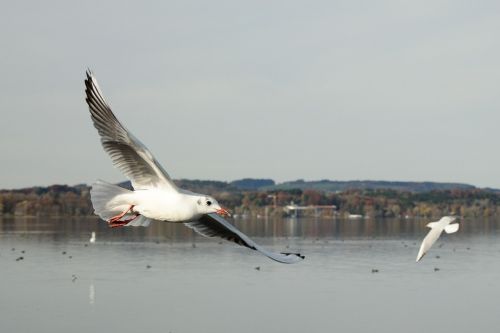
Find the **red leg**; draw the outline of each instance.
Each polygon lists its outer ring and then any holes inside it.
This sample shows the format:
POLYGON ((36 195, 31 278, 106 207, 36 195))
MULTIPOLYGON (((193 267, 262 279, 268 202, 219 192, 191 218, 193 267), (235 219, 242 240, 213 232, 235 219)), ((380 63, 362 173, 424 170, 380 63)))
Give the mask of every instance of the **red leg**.
POLYGON ((122 213, 112 217, 108 222, 108 225, 111 227, 118 227, 126 225, 128 223, 139 216, 139 214, 136 214, 133 218, 121 221, 120 219, 125 216, 128 212, 133 211, 134 205, 131 205, 128 209, 123 212, 122 213))
POLYGON ((108 222, 108 223, 112 223, 117 221, 121 219, 124 216, 130 211, 133 209, 134 205, 131 205, 128 209, 123 212, 122 213, 112 217, 108 222))
POLYGON ((121 227, 126 225, 130 222, 136 219, 141 214, 136 214, 135 216, 129 219, 123 220, 124 221, 119 221, 109 222, 109 227, 112 228, 121 227))
POLYGON ((121 227, 125 226, 128 222, 113 222, 108 224, 108 226, 111 228, 121 227))

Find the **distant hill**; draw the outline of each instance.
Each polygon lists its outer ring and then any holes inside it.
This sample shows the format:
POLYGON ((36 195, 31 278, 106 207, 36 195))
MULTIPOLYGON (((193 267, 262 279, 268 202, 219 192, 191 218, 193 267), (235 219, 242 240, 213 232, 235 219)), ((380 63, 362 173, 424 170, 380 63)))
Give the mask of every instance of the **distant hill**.
MULTIPOLYGON (((419 193, 434 191, 461 190, 471 190, 479 188, 472 185, 459 183, 421 182, 397 181, 382 181, 364 180, 342 181, 327 180, 311 181, 298 180, 278 183, 271 179, 263 179, 243 178, 245 179, 236 180, 229 182, 220 181, 180 179, 174 181, 178 186, 198 193, 204 193, 211 194, 219 192, 258 191, 276 191, 299 190, 313 190, 329 192, 340 192, 348 190, 389 190, 419 193)), ((130 182, 127 181, 119 184, 120 186, 131 189, 130 182)), ((496 193, 500 193, 500 189, 484 188, 483 190, 496 193)))
POLYGON ((281 183, 271 186, 266 186, 259 189, 264 190, 286 190, 299 189, 303 190, 308 189, 333 192, 343 191, 353 189, 369 189, 373 190, 386 189, 398 191, 418 192, 425 192, 437 190, 450 190, 455 189, 466 190, 475 189, 476 187, 468 184, 456 183, 422 182, 394 181, 377 181, 365 180, 343 181, 322 180, 318 181, 311 181, 298 180, 281 183))
MULTIPOLYGON (((472 185, 459 183, 421 182, 397 181, 382 181, 364 180, 342 181, 327 180, 307 181, 301 179, 293 181, 278 183, 271 179, 261 179, 245 178, 228 182, 223 181, 201 180, 179 179, 173 181, 180 187, 194 192, 210 194, 224 192, 233 193, 243 191, 276 191, 299 190, 312 190, 330 192, 340 192, 348 190, 389 190, 419 193, 433 191, 462 190, 473 190, 478 188, 472 185)), ((54 185, 47 187, 34 187, 21 189, 3 190, 0 189, 0 193, 3 192, 31 193, 42 194, 46 192, 65 192, 69 191, 78 192, 89 188, 85 183, 73 186, 61 185, 54 185)), ((125 188, 132 189, 131 185, 129 181, 125 181, 117 184, 125 188)), ((488 188, 483 188, 484 191, 496 193, 500 193, 500 189, 488 188)))
POLYGON ((244 178, 246 179, 237 180, 230 182, 230 186, 231 185, 238 189, 245 190, 257 190, 260 188, 265 187, 274 186, 275 184, 274 180, 270 179, 260 179, 244 178))

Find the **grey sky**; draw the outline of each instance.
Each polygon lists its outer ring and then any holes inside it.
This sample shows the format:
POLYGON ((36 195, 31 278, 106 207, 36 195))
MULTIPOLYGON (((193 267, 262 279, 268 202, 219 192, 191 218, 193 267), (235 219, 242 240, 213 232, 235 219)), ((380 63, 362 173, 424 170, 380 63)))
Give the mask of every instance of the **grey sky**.
POLYGON ((102 150, 84 102, 84 71, 88 67, 92 68, 112 108, 125 125, 145 143, 174 178, 230 180, 245 177, 269 177, 279 181, 298 179, 357 179, 465 182, 480 186, 500 187, 500 109, 500 3, 496 1, 467 2, 457 1, 146 1, 137 2, 115 1, 13 1, 3 4, 0 16, 1 56, 0 107, 1 117, 0 146, 0 189, 59 183, 89 183, 98 178, 116 182, 123 179, 102 150))

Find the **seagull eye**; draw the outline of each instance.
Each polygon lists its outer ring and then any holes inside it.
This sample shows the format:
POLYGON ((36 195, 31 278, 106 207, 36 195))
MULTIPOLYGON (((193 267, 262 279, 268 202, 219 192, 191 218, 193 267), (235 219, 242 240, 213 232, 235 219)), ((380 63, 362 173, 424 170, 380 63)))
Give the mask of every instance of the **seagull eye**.
POLYGON ((209 206, 213 203, 209 200, 206 201, 207 206, 209 206))

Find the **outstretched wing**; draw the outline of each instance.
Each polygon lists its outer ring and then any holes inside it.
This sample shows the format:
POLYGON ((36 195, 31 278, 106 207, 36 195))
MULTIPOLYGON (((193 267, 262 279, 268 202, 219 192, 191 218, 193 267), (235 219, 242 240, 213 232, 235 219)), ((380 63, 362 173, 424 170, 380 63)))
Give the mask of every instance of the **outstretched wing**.
POLYGON ((416 259, 417 263, 423 257, 436 241, 440 236, 443 230, 443 229, 438 227, 436 228, 432 228, 426 236, 423 241, 416 259))
POLYGON ((261 247, 240 231, 220 216, 213 213, 211 214, 204 215, 197 221, 185 223, 185 225, 193 229, 198 233, 206 237, 219 237, 234 242, 238 244, 257 251, 270 258, 281 263, 285 263, 289 264, 298 262, 306 258, 302 255, 297 253, 273 253, 261 247))
POLYGON ((95 78, 91 72, 87 70, 85 83, 86 89, 86 101, 89 107, 93 123, 101 138, 101 142, 105 151, 109 154, 114 164, 132 183, 133 189, 145 189, 153 187, 162 187, 177 191, 178 190, 168 174, 157 161, 147 148, 122 125, 115 116, 106 101, 101 91, 95 78))

